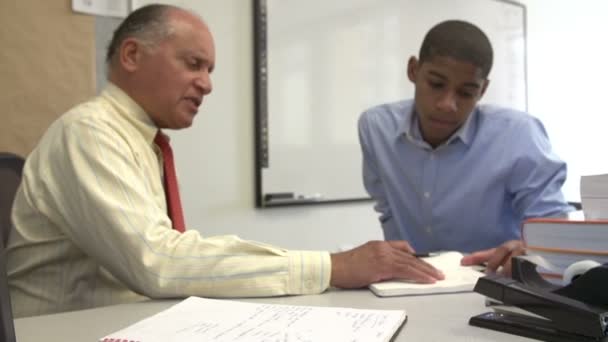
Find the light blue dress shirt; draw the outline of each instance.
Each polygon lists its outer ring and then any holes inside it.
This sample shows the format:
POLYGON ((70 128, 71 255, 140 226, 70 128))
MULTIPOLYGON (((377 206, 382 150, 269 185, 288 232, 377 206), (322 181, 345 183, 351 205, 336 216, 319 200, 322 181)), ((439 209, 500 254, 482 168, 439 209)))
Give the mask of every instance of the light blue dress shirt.
POLYGON ((442 250, 454 250, 469 252, 495 247, 508 240, 521 238, 521 222, 527 218, 561 216, 572 210, 565 200, 561 188, 566 178, 566 164, 554 154, 544 127, 538 119, 526 113, 487 105, 479 106, 473 111, 463 126, 443 144, 434 149, 422 139, 412 100, 375 106, 363 113, 359 121, 359 134, 363 155, 363 179, 367 191, 376 202, 375 208, 380 214, 380 219, 386 240, 407 240, 419 252, 442 250))

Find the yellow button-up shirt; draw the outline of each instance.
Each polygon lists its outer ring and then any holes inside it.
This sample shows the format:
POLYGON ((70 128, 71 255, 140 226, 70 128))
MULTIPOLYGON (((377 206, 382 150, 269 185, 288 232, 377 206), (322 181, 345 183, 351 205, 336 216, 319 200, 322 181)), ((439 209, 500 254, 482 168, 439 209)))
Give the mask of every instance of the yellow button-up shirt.
POLYGON ((270 296, 292 294, 310 294, 323 292, 329 286, 331 263, 328 252, 310 251, 290 251, 257 242, 243 240, 231 235, 204 238, 197 230, 188 230, 182 234, 172 229, 167 213, 159 149, 152 142, 158 129, 139 105, 118 87, 111 84, 99 96, 72 109, 52 124, 25 163, 22 182, 16 195, 12 215, 14 227, 10 234, 7 252, 7 269, 13 310, 16 317, 42 314, 136 301, 146 298, 183 297, 191 295, 213 297, 270 296))

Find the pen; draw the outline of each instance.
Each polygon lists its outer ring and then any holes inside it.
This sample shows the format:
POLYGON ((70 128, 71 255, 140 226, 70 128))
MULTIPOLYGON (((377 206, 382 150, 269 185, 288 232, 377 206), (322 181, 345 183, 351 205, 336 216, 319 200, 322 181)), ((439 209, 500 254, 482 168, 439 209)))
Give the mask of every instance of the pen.
POLYGON ((417 258, 422 258, 436 256, 440 254, 438 253, 430 253, 426 252, 428 253, 414 253, 411 255, 417 258))

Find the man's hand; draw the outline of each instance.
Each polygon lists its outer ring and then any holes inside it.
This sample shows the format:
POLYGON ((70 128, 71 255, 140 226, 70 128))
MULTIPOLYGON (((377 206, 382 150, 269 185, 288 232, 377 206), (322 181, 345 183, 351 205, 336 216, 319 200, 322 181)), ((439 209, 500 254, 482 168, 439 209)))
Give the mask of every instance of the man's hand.
POLYGON ((342 288, 360 288, 379 281, 393 279, 406 279, 423 283, 433 283, 437 280, 445 279, 443 273, 424 261, 413 256, 414 251, 407 241, 372 241, 351 250, 331 255, 332 268, 330 285, 342 288))
POLYGON ((461 261, 461 265, 468 266, 481 264, 485 262, 487 263, 487 271, 496 272, 499 267, 502 266, 502 273, 508 276, 511 276, 511 258, 515 256, 522 255, 525 251, 523 243, 521 240, 510 240, 498 247, 475 252, 469 255, 464 256, 461 261))

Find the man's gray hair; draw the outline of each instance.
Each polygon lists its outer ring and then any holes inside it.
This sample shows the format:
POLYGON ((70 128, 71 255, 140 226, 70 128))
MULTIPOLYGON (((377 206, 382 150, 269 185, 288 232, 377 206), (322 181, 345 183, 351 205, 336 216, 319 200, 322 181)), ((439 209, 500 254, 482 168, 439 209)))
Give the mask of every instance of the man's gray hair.
POLYGON ((131 38, 135 38, 147 47, 152 48, 161 41, 172 34, 172 28, 167 19, 169 10, 178 9, 177 7, 168 5, 152 4, 140 8, 130 14, 118 27, 115 31, 107 49, 106 59, 106 63, 111 66, 113 60, 118 53, 121 45, 125 39, 131 38))

